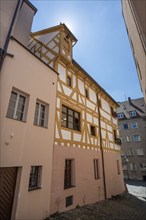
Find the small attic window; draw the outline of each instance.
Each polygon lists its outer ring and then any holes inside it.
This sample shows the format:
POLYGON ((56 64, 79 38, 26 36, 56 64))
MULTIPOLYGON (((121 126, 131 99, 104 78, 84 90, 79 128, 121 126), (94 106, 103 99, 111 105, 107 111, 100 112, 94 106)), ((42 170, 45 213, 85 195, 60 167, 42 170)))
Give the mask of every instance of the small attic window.
POLYGON ((129 113, 131 117, 133 117, 137 116, 137 112, 134 110, 135 111, 130 111, 129 113))
POLYGON ((119 119, 123 119, 124 118, 124 114, 123 113, 119 113, 117 114, 118 118, 119 119))

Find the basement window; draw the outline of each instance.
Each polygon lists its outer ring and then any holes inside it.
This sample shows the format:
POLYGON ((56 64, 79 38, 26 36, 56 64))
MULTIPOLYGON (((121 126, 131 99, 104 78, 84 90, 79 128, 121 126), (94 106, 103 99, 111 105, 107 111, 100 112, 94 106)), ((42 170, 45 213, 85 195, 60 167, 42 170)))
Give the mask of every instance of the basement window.
POLYGON ((66 207, 71 206, 73 203, 73 196, 70 196, 66 197, 66 207))

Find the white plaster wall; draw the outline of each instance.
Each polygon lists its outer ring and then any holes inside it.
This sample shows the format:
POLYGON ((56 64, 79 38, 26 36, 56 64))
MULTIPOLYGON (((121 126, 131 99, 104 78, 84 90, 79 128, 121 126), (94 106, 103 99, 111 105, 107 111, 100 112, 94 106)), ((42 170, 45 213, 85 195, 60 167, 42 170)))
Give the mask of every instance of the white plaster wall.
POLYGON ((87 107, 93 110, 94 108, 95 110, 95 105, 91 102, 88 100, 86 102, 87 107))
POLYGON ((78 87, 81 94, 85 95, 85 91, 84 84, 79 78, 78 81, 78 87))
POLYGON ((90 96, 89 94, 91 100, 95 103, 97 103, 97 99, 96 94, 91 88, 89 88, 89 92, 90 96))
POLYGON ((91 115, 87 113, 86 112, 86 117, 87 121, 92 123, 92 115, 91 115))
POLYGON ((46 44, 52 39, 60 32, 58 31, 55 32, 46 34, 45 34, 37 36, 35 36, 35 38, 46 44))
POLYGON ((58 71, 60 80, 61 80, 66 83, 66 68, 64 67, 60 64, 58 64, 58 71))
POLYGON ((71 140, 71 132, 66 130, 61 129, 62 137, 63 139, 67 140, 71 140))
POLYGON ((102 116, 108 120, 110 121, 111 120, 111 116, 105 112, 101 109, 100 110, 101 116, 102 116))
POLYGON ((109 113, 111 113, 110 107, 108 102, 106 101, 102 98, 101 99, 102 108, 109 113))
POLYGON ((81 140, 81 135, 76 133, 73 133, 73 140, 76 141, 80 142, 81 140))

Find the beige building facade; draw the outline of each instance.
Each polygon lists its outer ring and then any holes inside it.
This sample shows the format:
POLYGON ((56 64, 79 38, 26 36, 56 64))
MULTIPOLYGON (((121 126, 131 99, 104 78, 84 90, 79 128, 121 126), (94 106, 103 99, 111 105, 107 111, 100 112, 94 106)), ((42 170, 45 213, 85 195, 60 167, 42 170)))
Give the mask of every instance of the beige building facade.
POLYGON ((66 211, 77 206, 96 202, 121 193, 125 190, 120 152, 120 143, 118 125, 118 121, 116 117, 115 111, 118 104, 110 96, 73 58, 73 47, 77 41, 76 37, 72 33, 64 23, 53 27, 30 34, 33 16, 36 12, 36 8, 27 0, 17 1, 13 1, 2 1, 0 10, 3 15, 3 19, 1 25, 3 32, 1 44, 1 55, 0 66, 1 70, 0 91, 0 136, 1 134, 0 146, 0 219, 6 219, 17 220, 21 219, 28 220, 40 220, 56 212, 66 211))
POLYGON ((143 98, 134 99, 128 98, 128 101, 123 102, 119 103, 119 107, 117 108, 117 112, 119 120, 120 137, 122 142, 121 148, 121 152, 123 169, 124 177, 125 179, 138 180, 142 180, 146 181, 146 106, 143 98))
POLYGON ((141 1, 135 0, 122 0, 122 10, 128 35, 135 62, 140 83, 142 92, 143 92, 144 97, 145 101, 146 104, 146 1, 144 0, 139 0, 141 1))
POLYGON ((58 72, 59 74, 57 89, 56 116, 55 125, 54 151, 53 158, 51 207, 51 213, 60 212, 74 208, 78 205, 82 205, 96 202, 115 195, 122 193, 124 189, 123 175, 120 154, 120 144, 118 126, 118 121, 116 117, 115 111, 117 104, 106 92, 103 88, 101 88, 87 72, 72 58, 73 46, 77 41, 76 37, 72 34, 65 24, 60 24, 60 25, 36 32, 31 34, 29 49, 58 72))
POLYGON ((27 23, 29 27, 23 29, 23 23, 19 24, 15 30, 17 18, 25 22, 25 17, 33 17, 34 11, 33 7, 29 2, 24 1, 21 6, 21 10, 15 11, 17 1, 2 1, 1 6, 2 13, 5 11, 2 29, 6 27, 10 28, 8 21, 12 19, 15 12, 17 15, 13 28, 13 33, 7 38, 8 42, 7 47, 3 46, 7 44, 5 44, 6 37, 2 38, 3 45, 1 52, 3 49, 5 56, 1 60, 0 84, 0 165, 0 219, 20 220, 21 219, 28 220, 32 219, 37 220, 43 219, 49 215, 50 211, 51 183, 53 151, 54 133, 55 108, 56 104, 56 90, 58 74, 47 65, 28 50, 26 46, 26 38, 28 40, 30 25, 32 21, 27 23), (22 26, 19 31, 19 25, 22 26), (6 13, 6 5, 8 10, 6 13), (27 6, 30 10, 26 10, 27 6), (20 39, 20 35, 24 38, 20 39), (17 40, 17 35, 19 36, 17 40))

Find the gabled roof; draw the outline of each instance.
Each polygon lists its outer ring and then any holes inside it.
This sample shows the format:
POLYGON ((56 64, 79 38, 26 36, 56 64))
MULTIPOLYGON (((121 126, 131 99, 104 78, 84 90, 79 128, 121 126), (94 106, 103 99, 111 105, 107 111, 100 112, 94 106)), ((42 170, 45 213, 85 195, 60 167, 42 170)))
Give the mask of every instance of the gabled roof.
POLYGON ((119 113, 123 113, 127 119, 130 119, 131 118, 129 114, 129 112, 133 111, 137 111, 136 112, 139 117, 146 117, 146 106, 144 102, 144 98, 132 99, 128 98, 128 101, 120 102, 118 102, 118 103, 120 107, 117 108, 117 114, 119 113))
POLYGON ((36 36, 45 34, 50 33, 56 31, 66 30, 64 31, 72 38, 73 42, 77 42, 77 39, 73 34, 64 23, 60 23, 60 25, 55 26, 45 29, 35 32, 32 33, 32 35, 36 36))

